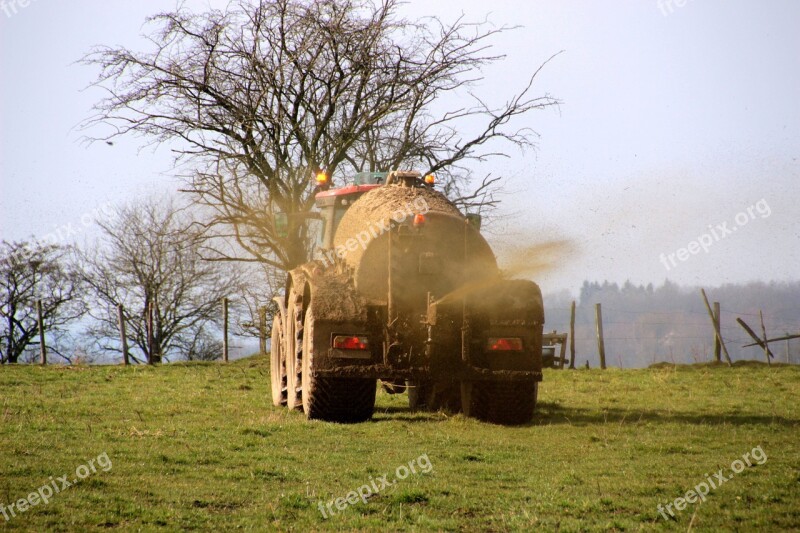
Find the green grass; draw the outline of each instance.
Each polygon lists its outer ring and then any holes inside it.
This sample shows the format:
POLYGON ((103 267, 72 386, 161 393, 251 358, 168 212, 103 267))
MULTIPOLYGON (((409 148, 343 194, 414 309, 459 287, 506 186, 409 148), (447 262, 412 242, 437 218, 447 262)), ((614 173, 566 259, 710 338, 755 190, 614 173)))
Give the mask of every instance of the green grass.
POLYGON ((671 367, 636 370, 546 371, 536 421, 526 427, 499 427, 444 413, 409 413, 405 397, 380 394, 374 421, 353 426, 305 421, 302 414, 272 407, 268 399, 268 362, 260 357, 228 364, 173 364, 156 368, 0 366, 0 502, 6 506, 65 473, 73 477, 77 467, 105 452, 114 464, 108 472, 100 471, 7 522, 0 516, 0 530, 70 531, 90 529, 165 530, 458 530, 671 530, 740 531, 796 529, 800 526, 800 368, 762 365, 671 367), (712 492, 704 504, 691 504, 673 520, 661 519, 656 505, 669 503, 758 445, 769 457, 764 464, 748 468, 712 492), (426 453, 434 470, 411 476, 325 520, 317 507, 372 481, 426 453))

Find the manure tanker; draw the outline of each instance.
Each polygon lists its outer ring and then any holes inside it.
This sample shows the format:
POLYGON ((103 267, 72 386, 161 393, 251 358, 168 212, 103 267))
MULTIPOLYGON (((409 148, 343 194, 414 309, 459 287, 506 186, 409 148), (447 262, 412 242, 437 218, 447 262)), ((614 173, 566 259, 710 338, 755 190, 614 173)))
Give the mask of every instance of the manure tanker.
POLYGON ((541 290, 533 281, 503 279, 490 246, 480 233, 480 217, 462 214, 445 196, 433 188, 433 177, 397 171, 388 173, 359 173, 353 182, 337 189, 322 188, 316 195, 315 259, 288 272, 285 295, 277 297, 271 336, 271 380, 273 404, 303 410, 308 418, 339 422, 358 422, 370 419, 374 410, 377 382, 390 394, 407 393, 411 410, 449 409, 497 424, 522 424, 532 419, 541 378, 541 352, 544 317, 541 290))

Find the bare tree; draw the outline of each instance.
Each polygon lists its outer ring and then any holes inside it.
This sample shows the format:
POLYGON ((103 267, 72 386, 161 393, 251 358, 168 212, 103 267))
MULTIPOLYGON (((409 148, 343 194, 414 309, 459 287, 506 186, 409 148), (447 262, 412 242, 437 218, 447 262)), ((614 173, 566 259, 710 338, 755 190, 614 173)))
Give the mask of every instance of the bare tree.
POLYGON ((123 304, 129 337, 140 356, 130 355, 137 361, 159 361, 163 358, 211 359, 221 356, 220 342, 214 338, 221 316, 221 298, 239 294, 239 285, 227 265, 203 261, 198 252, 204 238, 202 229, 195 224, 188 210, 177 208, 171 199, 152 199, 117 208, 109 221, 98 223, 103 233, 103 239, 93 247, 78 254, 78 260, 84 266, 84 280, 92 290, 92 308, 89 314, 96 320, 87 333, 100 340, 103 349, 122 353, 118 341, 117 306, 123 304), (148 332, 148 319, 152 307, 152 351, 148 332))
POLYGON ((521 84, 521 91, 495 106, 469 92, 481 78, 481 69, 503 58, 491 52, 490 38, 509 28, 494 29, 459 19, 450 25, 433 18, 409 22, 398 15, 399 0, 247 0, 233 1, 227 9, 197 14, 184 9, 156 15, 148 19, 157 29, 150 35, 151 51, 142 52, 106 47, 95 48, 83 61, 101 70, 96 84, 109 94, 96 105, 97 114, 86 122, 86 128, 104 125, 111 129, 88 140, 105 140, 130 133, 142 135, 155 144, 168 143, 184 166, 196 201, 211 207, 214 213, 205 223, 238 243, 237 254, 210 245, 205 253, 214 260, 255 260, 285 271, 307 260, 309 245, 303 218, 313 205, 314 175, 321 168, 337 180, 356 171, 415 167, 439 174, 450 197, 469 207, 490 204, 494 178, 487 176, 473 192, 464 192, 471 162, 482 162, 493 156, 505 156, 504 147, 531 147, 536 132, 516 125, 518 117, 558 103, 549 96, 531 96, 536 71, 521 84), (468 95, 470 102, 437 114, 434 110, 445 95, 468 95), (289 214, 288 236, 276 231, 273 214, 289 214), (475 133, 465 136, 460 132, 467 127, 475 133))
POLYGON ((34 346, 39 346, 39 329, 37 320, 36 301, 42 299, 43 328, 47 332, 48 352, 58 355, 68 361, 72 359, 67 345, 69 334, 68 325, 83 315, 85 311, 79 276, 66 260, 68 253, 66 248, 50 244, 19 242, 9 243, 4 240, 0 246, 0 336, 0 364, 18 362, 34 346))

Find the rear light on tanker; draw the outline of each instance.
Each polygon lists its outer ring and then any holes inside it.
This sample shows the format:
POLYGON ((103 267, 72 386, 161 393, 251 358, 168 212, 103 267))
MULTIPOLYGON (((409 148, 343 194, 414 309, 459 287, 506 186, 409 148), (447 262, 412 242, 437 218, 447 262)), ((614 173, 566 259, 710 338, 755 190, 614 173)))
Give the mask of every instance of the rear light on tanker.
POLYGON ((369 341, 367 336, 357 336, 335 335, 332 342, 333 348, 344 350, 369 350, 369 341))
POLYGON ((419 227, 425 224, 426 220, 424 215, 422 214, 416 214, 413 220, 413 224, 415 227, 419 227))
POLYGON ((487 338, 487 351, 502 352, 510 352, 523 351, 523 343, 521 338, 487 338))

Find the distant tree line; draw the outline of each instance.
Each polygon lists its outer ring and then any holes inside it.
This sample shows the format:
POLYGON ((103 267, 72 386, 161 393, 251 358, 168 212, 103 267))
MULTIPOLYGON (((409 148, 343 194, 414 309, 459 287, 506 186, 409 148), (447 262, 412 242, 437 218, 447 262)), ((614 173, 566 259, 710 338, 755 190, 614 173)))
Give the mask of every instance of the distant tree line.
MULTIPOLYGON (((584 281, 576 300, 576 365, 599 365, 595 329, 595 303, 602 303, 605 344, 608 366, 641 367, 657 362, 693 363, 713 360, 713 330, 698 287, 682 287, 668 280, 660 286, 592 282, 584 281)), ((755 282, 747 284, 727 284, 720 287, 705 287, 710 299, 721 303, 721 332, 732 358, 764 360, 763 351, 759 347, 742 348, 752 341, 735 320, 739 316, 760 332, 759 311, 763 312, 769 338, 779 337, 787 333, 800 333, 800 282, 770 283, 755 282)), ((545 296, 546 330, 568 331, 572 295, 565 291, 545 296)), ((770 345, 779 362, 786 362, 786 342, 770 345)), ((794 362, 800 361, 800 343, 795 339, 789 343, 790 359, 794 362)))

